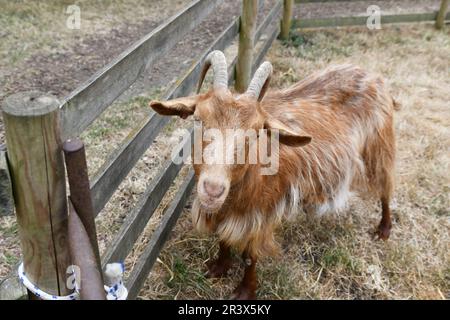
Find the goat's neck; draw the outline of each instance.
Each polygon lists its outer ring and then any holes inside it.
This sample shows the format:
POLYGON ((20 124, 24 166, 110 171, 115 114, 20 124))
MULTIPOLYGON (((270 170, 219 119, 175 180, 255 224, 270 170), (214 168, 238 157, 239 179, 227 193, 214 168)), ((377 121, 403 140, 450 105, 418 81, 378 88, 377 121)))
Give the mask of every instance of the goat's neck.
MULTIPOLYGON (((292 179, 291 173, 280 167, 277 173, 273 175, 261 175, 261 164, 249 166, 248 170, 242 180, 232 187, 230 191, 230 199, 235 199, 231 205, 233 211, 237 210, 244 211, 249 211, 257 209, 264 211, 273 209, 287 191, 290 186, 290 182, 292 179), (254 202, 249 202, 248 199, 255 199, 254 202)), ((282 160, 282 156, 280 153, 280 164, 282 160)))

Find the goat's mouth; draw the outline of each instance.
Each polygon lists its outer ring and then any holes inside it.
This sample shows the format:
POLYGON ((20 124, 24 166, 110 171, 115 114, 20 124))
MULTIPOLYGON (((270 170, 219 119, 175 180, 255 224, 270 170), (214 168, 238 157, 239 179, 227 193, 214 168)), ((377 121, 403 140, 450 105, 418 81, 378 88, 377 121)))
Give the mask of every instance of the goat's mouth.
POLYGON ((212 215, 213 214, 218 212, 222 207, 227 197, 228 191, 227 189, 220 197, 213 197, 208 194, 209 193, 203 192, 201 191, 203 190, 198 190, 197 195, 197 197, 199 205, 201 211, 212 215))
POLYGON ((199 204, 202 211, 206 213, 211 214, 218 212, 222 206, 225 200, 207 197, 199 195, 198 196, 199 204))

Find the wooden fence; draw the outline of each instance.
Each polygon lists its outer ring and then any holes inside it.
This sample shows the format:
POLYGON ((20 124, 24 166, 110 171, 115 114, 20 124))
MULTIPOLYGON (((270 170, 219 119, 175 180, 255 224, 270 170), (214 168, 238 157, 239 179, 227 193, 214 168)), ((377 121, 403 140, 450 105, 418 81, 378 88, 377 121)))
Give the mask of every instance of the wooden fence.
MULTIPOLYGON (((444 24, 444 20, 450 20, 450 13, 446 14, 449 0, 441 0, 441 6, 438 12, 411 13, 397 14, 381 14, 381 24, 420 22, 436 22, 436 28, 441 29, 444 24)), ((319 18, 293 19, 292 28, 310 28, 333 27, 355 26, 362 25, 366 25, 368 17, 366 14, 361 16, 332 17, 324 18, 319 18)), ((353 1, 357 2, 360 1, 368 1, 366 0, 294 0, 301 9, 301 4, 308 3, 346 2, 353 1)))
MULTIPOLYGON (((4 116, 8 149, 8 158, 25 267, 26 271, 34 283, 47 292, 57 295, 68 294, 65 287, 66 271, 70 261, 67 239, 67 208, 64 166, 61 150, 61 141, 78 136, 139 78, 142 73, 162 57, 190 31, 196 28, 214 9, 220 2, 219 0, 197 0, 133 45, 68 96, 61 104, 55 98, 36 92, 17 94, 5 100, 4 116)), ((163 94, 162 99, 169 99, 188 95, 193 91, 207 54, 213 50, 224 50, 232 44, 239 35, 239 54, 232 59, 229 68, 229 82, 239 79, 240 90, 246 86, 250 76, 260 64, 275 38, 280 34, 280 24, 284 31, 283 37, 288 37, 293 0, 277 1, 260 22, 256 25, 255 8, 260 10, 264 1, 245 0, 244 15, 233 20, 172 87, 163 94), (284 6, 283 21, 278 23, 284 6)), ((130 133, 111 154, 89 183, 95 217, 103 209, 121 183, 170 119, 154 113, 130 133)), ((183 166, 168 160, 156 176, 149 184, 133 209, 126 214, 126 219, 102 257, 102 265, 125 259, 183 166)), ((146 247, 125 281, 131 299, 136 298, 168 236, 184 207, 194 185, 194 177, 192 169, 185 178, 146 247)), ((293 21, 295 26, 303 27, 345 24, 347 20, 316 20, 293 21)), ((349 22, 359 22, 363 16, 349 22)), ((298 2, 319 2, 311 0, 298 2)), ((430 14, 429 19, 437 15, 430 14)))

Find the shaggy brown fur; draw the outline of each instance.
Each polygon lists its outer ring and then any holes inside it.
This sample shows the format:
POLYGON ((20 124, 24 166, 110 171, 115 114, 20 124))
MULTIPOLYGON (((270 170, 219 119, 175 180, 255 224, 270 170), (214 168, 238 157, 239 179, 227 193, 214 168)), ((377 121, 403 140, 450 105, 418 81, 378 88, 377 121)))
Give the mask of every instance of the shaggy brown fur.
POLYGON ((352 193, 378 198, 382 204, 382 218, 376 233, 379 238, 385 240, 389 237, 391 226, 389 204, 394 187, 395 140, 393 122, 393 113, 398 107, 385 87, 381 78, 372 75, 353 65, 332 66, 311 76, 285 90, 269 91, 261 102, 242 96, 234 96, 229 92, 214 90, 202 95, 165 102, 152 102, 151 106, 161 114, 185 117, 192 114, 203 123, 204 128, 217 128, 222 131, 231 128, 280 130, 279 169, 276 175, 260 175, 261 163, 253 164, 213 166, 204 164, 194 165, 196 175, 212 177, 219 172, 217 177, 227 181, 223 186, 226 197, 220 207, 212 213, 203 207, 200 193, 193 206, 193 222, 199 230, 217 233, 222 243, 218 261, 210 266, 210 276, 220 276, 225 274, 231 264, 229 250, 233 246, 243 253, 247 264, 244 279, 236 291, 236 298, 255 298, 256 278, 255 268, 258 257, 275 254, 279 249, 274 237, 274 230, 284 217, 289 217, 303 210, 320 214, 343 209, 352 193))

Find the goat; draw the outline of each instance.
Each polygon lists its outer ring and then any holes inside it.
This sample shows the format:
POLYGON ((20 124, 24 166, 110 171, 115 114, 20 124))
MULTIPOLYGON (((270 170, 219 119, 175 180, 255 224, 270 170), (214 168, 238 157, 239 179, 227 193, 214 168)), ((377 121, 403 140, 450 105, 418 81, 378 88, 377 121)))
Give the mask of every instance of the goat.
MULTIPOLYGON (((362 195, 369 195, 381 200, 382 218, 376 232, 378 238, 385 240, 390 236, 391 221, 389 204, 394 186, 395 139, 392 115, 398 106, 387 90, 382 79, 351 65, 333 66, 310 76, 286 89, 267 92, 273 66, 265 61, 256 72, 246 92, 240 95, 231 93, 227 84, 227 66, 223 52, 213 51, 207 56, 199 81, 199 90, 211 65, 214 73, 213 89, 205 93, 166 101, 151 101, 150 106, 161 115, 175 115, 185 118, 191 115, 202 123, 203 128, 215 128, 223 132, 230 128, 253 129, 265 129, 268 136, 277 132, 279 139, 279 169, 275 175, 261 175, 262 163, 224 164, 193 164, 197 182, 197 195, 192 207, 192 220, 197 229, 217 233, 220 241, 219 257, 208 266, 210 278, 225 276, 231 265, 230 248, 234 247, 242 254, 246 265, 242 281, 234 292, 234 299, 255 299, 257 286, 256 265, 258 258, 276 254, 279 250, 274 237, 274 231, 281 221, 301 211, 322 213, 342 210, 353 192, 358 192, 362 195)), ((208 147, 214 146, 214 142, 202 143, 202 153, 208 147)))

